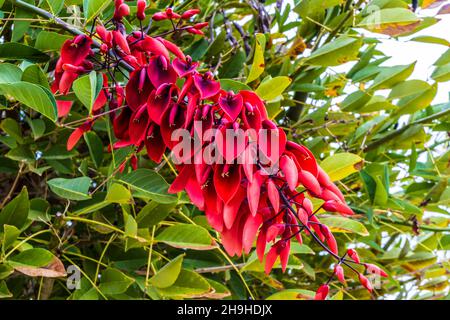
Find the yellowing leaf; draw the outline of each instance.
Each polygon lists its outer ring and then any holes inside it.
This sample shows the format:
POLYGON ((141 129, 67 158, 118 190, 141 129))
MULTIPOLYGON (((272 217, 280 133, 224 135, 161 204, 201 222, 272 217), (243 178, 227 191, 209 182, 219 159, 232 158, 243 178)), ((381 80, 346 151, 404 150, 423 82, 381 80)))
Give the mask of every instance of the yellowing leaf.
POLYGON ((395 36, 405 33, 413 29, 420 23, 420 19, 410 10, 405 8, 388 8, 380 10, 374 10, 358 24, 358 27, 362 27, 367 29, 372 32, 376 32, 390 35, 395 36))
POLYGON ((18 265, 14 266, 15 270, 31 277, 40 277, 53 278, 66 277, 66 271, 64 266, 60 259, 54 256, 51 263, 44 267, 37 267, 18 265))
POLYGON ((273 100, 280 96, 283 92, 290 84, 292 80, 288 77, 284 76, 280 76, 263 81, 256 90, 256 93, 264 100, 268 101, 273 100))
POLYGON ((342 64, 348 61, 355 60, 357 59, 359 50, 362 44, 362 40, 359 38, 355 38, 347 36, 341 36, 333 41, 321 47, 315 51, 307 59, 306 57, 305 63, 312 65, 325 66, 334 66, 342 64))
POLYGON ((334 181, 341 180, 346 177, 353 173, 359 171, 362 167, 365 160, 355 154, 349 153, 338 153, 324 159, 321 164, 322 169, 329 175, 331 180, 334 181))
POLYGON ((256 34, 255 46, 253 62, 248 76, 247 79, 246 83, 250 83, 256 79, 263 73, 265 66, 264 58, 265 38, 264 34, 257 33, 259 34, 256 34))
POLYGON ((319 220, 329 227, 332 232, 355 233, 364 236, 368 236, 369 232, 368 231, 363 224, 353 219, 343 217, 339 216, 333 216, 329 217, 323 217, 319 220))

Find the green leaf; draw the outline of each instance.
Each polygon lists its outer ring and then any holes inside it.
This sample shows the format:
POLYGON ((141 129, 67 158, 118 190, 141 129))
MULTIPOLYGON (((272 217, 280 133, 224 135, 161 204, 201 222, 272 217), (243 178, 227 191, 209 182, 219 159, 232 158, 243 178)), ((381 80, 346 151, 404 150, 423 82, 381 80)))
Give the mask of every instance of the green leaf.
MULTIPOLYGON (((305 19, 308 17, 315 17, 319 14, 323 14, 324 10, 335 6, 340 4, 345 0, 323 0, 319 1, 313 0, 303 0, 294 8, 294 12, 298 13, 301 17, 305 19)), ((297 3, 299 2, 294 2, 297 3)))
POLYGON ((434 98, 437 92, 437 83, 432 85, 421 89, 416 89, 412 91, 410 96, 406 96, 400 99, 397 103, 399 110, 395 113, 396 115, 411 114, 418 111, 424 109, 430 105, 434 98))
POLYGON ((247 85, 241 82, 236 81, 231 79, 220 79, 221 89, 222 89, 226 91, 232 91, 236 93, 240 91, 241 90, 247 90, 251 91, 252 89, 247 85))
POLYGON ((383 33, 391 35, 396 35, 404 33, 406 31, 410 31, 410 28, 403 28, 406 26, 410 26, 420 21, 420 18, 415 15, 411 10, 404 8, 387 8, 380 10, 372 10, 372 13, 363 19, 357 26, 365 28, 372 32, 376 32, 383 33))
POLYGON ((360 170, 365 160, 355 154, 349 153, 338 153, 324 159, 320 165, 324 171, 328 173, 332 181, 342 180, 343 179, 351 174, 360 170))
POLYGON ((14 226, 20 229, 24 226, 27 220, 30 206, 29 201, 28 195, 27 188, 24 186, 19 194, 2 209, 0 213, 0 227, 6 225, 14 226))
POLYGON ((2 251, 4 255, 6 251, 15 242, 20 234, 20 230, 14 226, 5 224, 4 226, 3 224, 3 238, 1 243, 2 245, 2 251))
POLYGON ((13 160, 18 161, 33 162, 35 161, 35 157, 31 150, 30 151, 29 146, 19 146, 10 150, 5 156, 13 160))
POLYGON ((429 36, 418 36, 413 38, 412 37, 411 41, 421 42, 425 43, 438 44, 450 47, 450 42, 445 39, 437 37, 429 36))
POLYGON ((15 267, 16 266, 21 266, 42 267, 46 266, 54 260, 54 255, 50 251, 40 248, 32 248, 34 249, 29 249, 21 252, 8 260, 8 263, 15 267))
POLYGON ((352 112, 360 110, 371 98, 371 95, 367 93, 364 91, 355 91, 347 96, 340 104, 340 106, 341 110, 349 112, 352 112))
POLYGON ((89 22, 94 18, 102 13, 110 3, 110 2, 102 0, 83 0, 83 10, 85 18, 86 19, 85 24, 89 22))
POLYGON ((50 90, 50 88, 47 77, 39 66, 35 64, 31 65, 29 65, 23 72, 22 77, 22 81, 23 81, 36 84, 41 86, 49 90, 50 90))
POLYGON ((18 67, 15 65, 7 63, 1 63, 0 66, 0 83, 5 83, 18 82, 21 80, 22 74, 22 70, 18 67))
POLYGON ((440 82, 445 82, 450 80, 450 63, 447 64, 442 66, 438 66, 433 72, 431 76, 435 81, 440 82))
POLYGON ((5 60, 28 60, 34 62, 47 62, 50 58, 48 55, 34 48, 20 43, 11 42, 7 42, 0 44, 0 59, 5 60))
POLYGON ((165 243, 173 247, 180 248, 185 248, 197 250, 209 250, 213 249, 217 247, 217 245, 206 229, 202 227, 197 225, 181 224, 176 224, 178 225, 171 226, 165 229, 155 238, 157 241, 165 243))
POLYGON ((437 66, 442 66, 450 63, 450 49, 447 50, 447 51, 440 56, 438 60, 435 61, 434 65, 437 66))
POLYGON ((51 11, 54 15, 58 15, 58 14, 62 9, 64 6, 64 0, 46 0, 49 5, 51 11))
POLYGON ((5 94, 11 95, 15 99, 33 109, 42 114, 54 122, 57 120, 57 113, 56 102, 54 97, 49 90, 41 86, 32 83, 24 82, 15 82, 11 83, 0 83, 0 93, 5 94))
POLYGON ((376 177, 373 177, 376 184, 374 200, 374 204, 381 206, 387 205, 386 204, 388 200, 388 193, 384 185, 381 180, 378 176, 374 176, 376 177))
POLYGON ((152 226, 156 225, 163 220, 172 212, 176 205, 175 203, 163 204, 159 203, 155 201, 151 201, 143 207, 136 217, 136 219, 140 228, 148 228, 152 226))
POLYGON ((90 131, 83 134, 84 138, 88 147, 91 158, 96 168, 100 168, 103 158, 103 145, 101 140, 98 136, 94 131, 90 131))
POLYGON ((388 67, 384 69, 376 76, 372 85, 370 88, 372 90, 387 89, 392 87, 398 83, 403 81, 411 75, 414 69, 416 62, 408 65, 403 65, 388 67))
POLYGON ((113 183, 109 188, 105 199, 107 202, 123 204, 127 204, 131 202, 132 197, 130 191, 122 185, 117 183, 113 183))
POLYGON ((4 279, 6 278, 14 272, 14 268, 10 266, 7 264, 0 264, 0 279, 4 279))
POLYGON ((23 143, 23 139, 21 131, 21 127, 20 127, 18 122, 12 118, 7 118, 3 120, 2 120, 0 124, 0 128, 11 137, 19 143, 23 143))
POLYGON ((270 101, 273 100, 280 96, 284 91, 290 84, 292 80, 288 77, 284 76, 279 76, 277 77, 268 79, 262 82, 256 90, 256 92, 262 100, 270 101))
POLYGON ((65 41, 72 38, 72 37, 60 34, 55 32, 47 31, 43 30, 38 34, 35 45, 35 48, 44 51, 59 51, 65 41))
POLYGON ((75 94, 84 106, 88 109, 89 113, 91 112, 94 103, 98 95, 97 73, 95 71, 91 71, 88 75, 83 76, 79 78, 73 83, 72 87, 75 94))
POLYGON ((101 282, 99 288, 101 292, 107 295, 112 295, 124 293, 128 289, 130 285, 136 281, 134 279, 126 275, 122 272, 116 269, 112 268, 108 268, 102 272, 101 277, 101 282))
POLYGON ((345 232, 356 233, 363 236, 368 236, 369 233, 363 224, 359 222, 354 219, 351 219, 339 216, 333 216, 331 217, 320 217, 320 221, 329 227, 332 232, 345 232))
POLYGON ((137 223, 131 214, 125 214, 124 212, 124 228, 125 236, 132 238, 136 238, 137 237, 138 229, 137 223))
POLYGON ((34 139, 36 140, 40 138, 45 132, 46 128, 45 122, 44 120, 39 118, 35 119, 33 119, 27 118, 27 122, 32 130, 34 139))
POLYGON ((200 297, 205 294, 209 292, 211 288, 209 284, 203 277, 192 271, 182 269, 177 279, 173 285, 169 287, 165 288, 161 288, 157 289, 160 294, 165 297, 169 297, 174 299, 178 299, 200 297))
POLYGON ((165 288, 169 287, 173 285, 177 279, 180 273, 183 260, 184 254, 181 254, 174 259, 169 262, 154 275, 149 281, 151 284, 159 288, 165 288))
POLYGON ((0 299, 9 298, 13 297, 13 295, 9 290, 5 281, 1 281, 0 284, 0 299))
POLYGON ((303 289, 286 289, 273 294, 266 298, 266 300, 309 300, 314 298, 316 292, 312 291, 303 289))
POLYGON ((124 183, 130 186, 131 188, 140 192, 145 196, 157 202, 162 203, 172 203, 177 201, 177 196, 168 194, 168 184, 161 175, 152 170, 148 169, 138 169, 121 177, 119 180, 124 183))
POLYGON ((352 60, 356 60, 358 57, 359 50, 362 44, 362 39, 346 36, 342 36, 329 43, 324 45, 315 51, 308 57, 304 60, 306 64, 321 66, 333 66, 340 65, 344 63, 352 60))
POLYGON ((86 200, 92 198, 88 193, 89 188, 91 184, 91 179, 87 177, 79 177, 71 179, 59 178, 55 178, 48 181, 47 183, 52 191, 59 196, 65 199, 72 200, 86 200))
POLYGON ((255 45, 253 61, 249 74, 247 78, 246 83, 249 83, 257 79, 263 72, 265 68, 264 55, 265 41, 266 43, 265 35, 260 33, 257 33, 255 37, 255 45))

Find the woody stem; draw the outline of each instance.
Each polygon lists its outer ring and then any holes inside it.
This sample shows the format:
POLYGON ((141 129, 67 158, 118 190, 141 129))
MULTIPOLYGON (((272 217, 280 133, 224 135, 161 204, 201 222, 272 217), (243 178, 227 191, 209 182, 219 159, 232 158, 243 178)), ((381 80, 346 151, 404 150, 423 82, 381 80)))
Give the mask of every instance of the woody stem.
MULTIPOLYGON (((83 31, 79 30, 74 26, 66 22, 47 11, 21 0, 8 0, 11 4, 15 6, 36 14, 49 20, 60 26, 63 29, 74 35, 86 35, 83 31)), ((130 72, 134 70, 134 68, 123 60, 119 62, 120 66, 130 72)), ((100 44, 93 40, 93 46, 100 49, 100 44)))

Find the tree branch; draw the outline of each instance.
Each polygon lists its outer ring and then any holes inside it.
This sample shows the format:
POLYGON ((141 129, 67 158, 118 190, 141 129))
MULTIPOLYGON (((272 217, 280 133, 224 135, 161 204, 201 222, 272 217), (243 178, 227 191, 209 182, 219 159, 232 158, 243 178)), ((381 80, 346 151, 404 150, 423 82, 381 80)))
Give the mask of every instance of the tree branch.
MULTIPOLYGON (((36 14, 49 20, 52 21, 58 25, 63 29, 74 35, 82 35, 86 34, 83 31, 79 30, 74 26, 66 22, 47 11, 28 3, 21 0, 8 0, 11 4, 15 6, 36 14)), ((125 69, 130 72, 134 70, 134 68, 123 60, 119 60, 119 65, 125 69)), ((100 49, 100 43, 93 41, 93 46, 100 49)), ((114 56, 113 52, 111 56, 114 56)), ((114 50, 109 50, 112 51, 114 50)))
POLYGON ((364 151, 366 152, 374 149, 378 147, 386 142, 395 138, 404 132, 408 129, 415 125, 427 123, 428 122, 445 116, 450 114, 450 108, 447 109, 427 117, 420 119, 408 124, 401 128, 397 130, 392 132, 384 137, 369 144, 367 146, 364 151))

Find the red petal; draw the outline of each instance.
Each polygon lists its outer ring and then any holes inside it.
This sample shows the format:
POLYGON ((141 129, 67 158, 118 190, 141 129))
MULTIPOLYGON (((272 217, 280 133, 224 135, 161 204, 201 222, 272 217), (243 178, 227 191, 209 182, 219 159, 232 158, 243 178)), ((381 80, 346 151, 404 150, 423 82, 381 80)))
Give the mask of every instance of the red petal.
POLYGON ((256 215, 258 209, 260 197, 260 188, 263 181, 260 171, 258 171, 254 173, 253 177, 252 182, 249 182, 247 188, 247 197, 250 211, 252 215, 256 215))
POLYGON ((241 95, 239 94, 234 95, 233 93, 228 93, 224 92, 220 95, 219 100, 219 104, 222 109, 228 116, 230 121, 234 121, 238 116, 241 112, 243 105, 243 99, 241 95))
POLYGON ((58 113, 58 117, 63 117, 69 114, 70 111, 73 104, 73 101, 56 100, 58 113))
POLYGON ((92 39, 85 35, 78 35, 73 39, 65 41, 61 49, 61 60, 65 63, 71 64, 77 66, 81 64, 84 59, 89 55, 90 49, 92 43, 92 39))
POLYGON ((83 131, 79 128, 76 128, 71 134, 68 139, 67 142, 67 149, 68 151, 72 150, 77 143, 83 135, 83 131))
POLYGON ((315 158, 311 151, 305 147, 297 144, 291 141, 287 141, 286 148, 295 155, 297 161, 303 170, 304 170, 311 172, 316 178, 318 175, 318 166, 315 158))
POLYGON ((183 191, 186 187, 187 183, 194 173, 192 165, 184 165, 180 171, 179 169, 179 173, 170 186, 168 190, 169 193, 177 193, 183 191))
POLYGON ((173 43, 161 37, 157 37, 159 38, 155 38, 159 41, 171 52, 176 56, 177 56, 178 59, 185 60, 186 58, 182 50, 177 46, 173 43))
POLYGON ((209 77, 200 75, 201 74, 197 74, 193 75, 194 83, 200 94, 201 99, 206 99, 212 97, 218 93, 220 89, 220 83, 216 81, 209 77))
POLYGON ((290 157, 286 156, 282 156, 280 159, 280 168, 283 172, 284 174, 290 190, 293 191, 296 189, 298 183, 299 175, 297 168, 294 162, 290 157))
POLYGON ((148 98, 150 94, 154 88, 147 76, 143 77, 141 75, 142 67, 141 69, 137 69, 130 74, 130 77, 125 89, 126 89, 126 99, 127 103, 132 110, 136 110, 145 103, 146 103, 148 98))
POLYGON ((265 273, 269 275, 278 257, 277 246, 275 245, 273 245, 266 256, 265 267, 265 273))
POLYGON ((164 112, 168 107, 172 97, 172 93, 174 89, 171 84, 162 84, 157 90, 153 90, 150 94, 147 102, 148 112, 151 119, 153 121, 159 125, 161 125, 161 118, 164 112))
POLYGON ((319 287, 316 293, 314 300, 325 300, 329 292, 329 286, 325 284, 319 287))
POLYGON ((160 55, 164 57, 168 62, 170 59, 169 53, 166 47, 159 41, 151 37, 147 36, 145 36, 144 40, 142 40, 140 44, 142 48, 142 50, 148 52, 152 53, 157 56, 160 55))
POLYGON ((242 240, 244 251, 247 255, 249 253, 252 247, 252 246, 257 234, 257 232, 263 221, 263 220, 262 216, 258 214, 254 216, 250 214, 248 216, 243 229, 243 233, 242 240))
POLYGON ((334 273, 335 273, 338 279, 342 284, 346 285, 346 283, 344 275, 344 271, 341 265, 336 265, 334 269, 334 273))
POLYGON ((303 186, 311 192, 316 195, 321 194, 322 191, 320 185, 314 175, 308 171, 304 170, 302 170, 298 172, 298 179, 303 186))
POLYGON ((274 209, 275 213, 278 213, 279 211, 280 203, 280 199, 278 190, 275 184, 272 179, 268 179, 266 184, 267 186, 267 191, 269 199, 274 209))
POLYGON ((192 63, 188 63, 183 59, 179 58, 175 58, 172 63, 173 67, 177 73, 180 78, 184 77, 193 72, 194 72, 200 63, 196 62, 192 63))
POLYGON ((130 119, 129 132, 130 141, 137 146, 138 146, 143 142, 146 137, 148 127, 150 123, 150 119, 147 112, 147 105, 142 105, 134 114, 130 119))
POLYGON ((238 190, 232 199, 227 203, 224 205, 223 210, 223 218, 225 225, 227 229, 231 229, 234 223, 241 205, 246 196, 246 193, 245 188, 241 187, 240 186, 238 190))
POLYGON ((260 115, 262 119, 268 119, 266 108, 263 101, 261 100, 257 94, 251 91, 243 90, 242 89, 239 93, 241 94, 244 99, 244 103, 246 103, 246 102, 255 107, 259 110, 260 115))
POLYGON ((264 259, 264 256, 267 242, 266 239, 266 233, 264 229, 262 228, 259 233, 257 238, 256 249, 257 255, 260 262, 262 263, 264 259))
POLYGON ((234 197, 239 188, 241 180, 241 173, 240 166, 236 165, 217 165, 215 169, 214 176, 214 185, 216 189, 218 195, 223 201, 226 204, 234 197))
POLYGON ((203 193, 205 205, 205 214, 209 224, 217 231, 222 232, 223 228, 223 217, 221 209, 222 205, 222 201, 217 197, 217 194, 213 185, 210 180, 203 189, 203 193))
POLYGON ((78 75, 77 73, 65 71, 64 73, 63 71, 59 84, 59 91, 62 95, 66 95, 69 91, 74 81, 77 79, 78 75))
POLYGON ((169 63, 167 59, 162 56, 158 56, 150 59, 148 63, 147 72, 149 78, 154 87, 159 88, 162 84, 171 83, 171 84, 175 83, 177 79, 177 75, 173 67, 169 63))
POLYGON ((160 163, 163 155, 165 151, 166 147, 163 140, 161 135, 159 126, 154 125, 153 129, 151 124, 148 130, 146 139, 145 140, 145 144, 147 152, 148 157, 156 163, 160 163))

